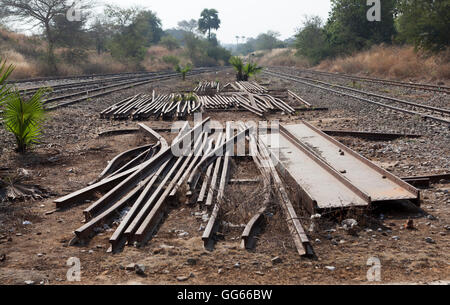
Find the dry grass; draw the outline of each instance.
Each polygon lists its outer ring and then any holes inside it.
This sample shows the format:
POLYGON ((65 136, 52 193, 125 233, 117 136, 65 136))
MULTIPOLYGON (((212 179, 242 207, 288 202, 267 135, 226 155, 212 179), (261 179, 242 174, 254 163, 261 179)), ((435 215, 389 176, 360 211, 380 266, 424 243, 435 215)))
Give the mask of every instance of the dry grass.
POLYGON ((310 66, 306 59, 295 55, 296 51, 292 49, 275 49, 269 52, 256 52, 256 61, 259 65, 266 66, 284 66, 302 68, 306 68, 310 66))
POLYGON ((10 50, 0 52, 0 57, 6 59, 8 65, 11 64, 15 66, 15 69, 10 78, 16 79, 36 77, 39 73, 39 68, 38 64, 30 60, 26 60, 23 55, 15 51, 10 50))
POLYGON ((129 69, 127 66, 113 59, 111 55, 108 53, 99 54, 95 53, 91 53, 88 57, 87 63, 83 65, 83 74, 93 74, 112 73, 116 73, 125 72, 129 69))
POLYGON ((450 50, 434 56, 427 56, 421 53, 416 53, 412 46, 397 47, 380 45, 372 47, 370 50, 354 54, 353 56, 324 61, 316 67, 319 70, 352 74, 368 75, 385 78, 420 80, 430 80, 430 81, 450 79, 450 50))
POLYGON ((142 65, 145 69, 145 70, 153 72, 165 70, 170 70, 174 68, 171 64, 164 62, 163 58, 167 56, 177 56, 180 60, 180 64, 185 65, 189 61, 183 54, 183 50, 179 49, 171 51, 166 48, 162 46, 156 45, 158 46, 153 46, 149 48, 146 55, 142 65))

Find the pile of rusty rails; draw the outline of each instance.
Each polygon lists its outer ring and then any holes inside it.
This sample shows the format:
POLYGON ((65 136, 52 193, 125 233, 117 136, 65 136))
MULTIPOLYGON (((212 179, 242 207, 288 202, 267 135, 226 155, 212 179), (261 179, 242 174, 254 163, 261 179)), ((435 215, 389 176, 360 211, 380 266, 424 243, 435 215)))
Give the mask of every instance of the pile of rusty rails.
POLYGON ((311 104, 297 94, 290 90, 283 88, 273 89, 275 88, 270 89, 255 82, 235 82, 233 83, 229 83, 222 88, 221 91, 223 93, 232 93, 241 92, 255 94, 268 94, 273 97, 282 100, 290 100, 295 103, 299 103, 302 107, 307 108, 314 108, 311 104))
MULTIPOLYGON (((94 98, 107 95, 119 91, 159 81, 171 79, 179 77, 179 73, 169 72, 164 72, 160 73, 151 73, 132 75, 121 76, 107 79, 103 79, 79 82, 68 84, 55 85, 48 87, 52 92, 48 98, 43 102, 47 105, 45 109, 51 111, 63 107, 65 107, 94 98), (74 93, 67 93, 55 96, 52 94, 73 89, 74 93)), ((217 71, 218 68, 196 68, 187 74, 190 76, 217 71)), ((32 88, 22 89, 22 93, 33 93, 43 87, 34 87, 32 88)))
POLYGON ((253 113, 260 117, 264 117, 265 113, 280 111, 286 114, 294 114, 296 110, 284 101, 268 94, 254 94, 247 92, 223 93, 220 94, 200 96, 193 94, 186 95, 182 94, 167 94, 157 95, 154 91, 151 95, 140 94, 129 97, 107 108, 100 113, 100 117, 104 119, 109 119, 122 120, 131 118, 134 120, 144 120, 152 117, 156 119, 161 118, 165 120, 182 119, 197 112, 218 111, 236 111, 242 109, 253 113))
POLYGON ((244 91, 257 94, 268 93, 269 91, 267 88, 253 81, 239 81, 235 82, 229 83, 224 86, 221 91, 225 92, 229 92, 244 91))
POLYGON ((305 70, 293 69, 294 71, 303 73, 307 74, 318 75, 337 78, 349 79, 355 81, 384 84, 385 85, 402 87, 425 91, 429 91, 445 93, 450 94, 450 87, 443 85, 436 85, 419 83, 409 82, 404 82, 400 81, 383 79, 368 77, 351 75, 339 73, 334 73, 321 71, 311 70, 305 70))
POLYGON ((211 215, 202 236, 205 248, 212 251, 215 241, 215 235, 220 224, 221 207, 225 199, 226 188, 229 183, 231 159, 252 156, 262 175, 266 189, 265 206, 250 220, 242 234, 242 247, 249 248, 254 246, 255 233, 271 202, 279 203, 284 214, 299 255, 313 255, 312 248, 280 178, 270 157, 268 149, 257 137, 254 127, 227 122, 225 134, 222 130, 217 132, 209 126, 211 120, 207 119, 192 128, 186 122, 170 146, 163 137, 144 124, 139 125, 143 132, 153 139, 154 143, 127 151, 115 157, 95 181, 91 182, 89 186, 55 201, 57 209, 67 209, 74 205, 85 203, 100 193, 105 194, 84 210, 85 224, 75 231, 75 235, 70 245, 87 242, 103 225, 116 223, 117 227, 111 237, 108 252, 118 252, 126 245, 143 246, 149 242, 168 212, 170 203, 188 204, 193 205, 198 204, 209 211, 211 215), (278 193, 279 199, 271 200, 272 193, 278 193), (127 211, 121 219, 116 220, 121 211, 127 211), (185 202, 180 202, 180 198, 187 198, 185 202), (250 147, 248 153, 245 147, 250 147))
POLYGON ((207 95, 211 96, 217 94, 220 90, 220 83, 215 81, 200 81, 196 88, 195 86, 194 92, 198 95, 201 96, 207 95))
POLYGON ((448 125, 450 125, 450 109, 440 108, 407 101, 400 99, 348 87, 325 82, 309 78, 302 77, 277 71, 271 69, 267 69, 262 72, 269 76, 275 77, 299 83, 308 86, 334 93, 341 96, 346 96, 373 105, 389 109, 398 112, 415 116, 418 116, 424 119, 434 121, 448 125), (362 97, 364 95, 372 97, 377 99, 377 101, 362 97), (354 93, 359 95, 352 94, 354 93))
POLYGON ((55 201, 57 209, 65 209, 77 204, 84 204, 95 198, 99 198, 83 211, 87 222, 76 231, 71 244, 87 242, 104 224, 116 223, 116 228, 110 239, 110 252, 120 251, 126 245, 143 246, 148 243, 169 211, 169 205, 186 204, 208 210, 208 222, 202 234, 205 249, 213 251, 224 212, 224 203, 230 200, 226 193, 232 173, 231 163, 234 158, 251 158, 258 169, 265 192, 259 210, 251 217, 241 235, 241 248, 253 249, 262 225, 270 220, 267 216, 274 206, 278 205, 285 219, 298 254, 302 256, 315 256, 294 205, 300 205, 312 215, 329 212, 358 208, 366 209, 376 204, 385 205, 398 201, 409 201, 420 206, 420 192, 408 183, 388 172, 306 122, 294 125, 269 126, 261 121, 259 127, 243 123, 227 122, 226 128, 212 128, 210 120, 206 119, 191 129, 187 122, 179 129, 179 133, 170 146, 163 137, 146 125, 139 124, 141 131, 154 139, 151 144, 129 150, 115 157, 95 181, 85 188, 55 201), (116 220, 121 211, 127 213, 116 220))

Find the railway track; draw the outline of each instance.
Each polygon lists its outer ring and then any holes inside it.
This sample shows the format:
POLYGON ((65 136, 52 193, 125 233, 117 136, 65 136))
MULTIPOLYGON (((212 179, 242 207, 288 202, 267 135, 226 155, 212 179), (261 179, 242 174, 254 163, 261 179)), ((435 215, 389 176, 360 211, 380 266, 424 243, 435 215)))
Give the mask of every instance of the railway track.
POLYGON ((34 93, 38 90, 44 87, 52 88, 52 94, 67 91, 79 89, 80 87, 84 89, 97 88, 102 85, 107 83, 123 81, 158 75, 158 73, 149 73, 148 74, 139 76, 117 76, 112 78, 108 78, 89 81, 75 82, 63 84, 54 85, 46 86, 38 86, 26 88, 21 88, 17 90, 22 94, 26 94, 29 95, 34 93))
POLYGON ((407 82, 403 82, 399 81, 376 78, 357 76, 339 73, 335 73, 313 70, 295 70, 302 73, 306 73, 325 76, 336 77, 358 81, 372 83, 377 83, 394 86, 409 88, 418 90, 427 91, 439 92, 449 94, 450 92, 450 87, 446 86, 435 85, 419 83, 407 82))
MULTIPOLYGON (((64 107, 90 99, 133 87, 142 85, 158 81, 176 78, 179 74, 172 72, 165 72, 161 73, 157 73, 143 74, 139 77, 131 78, 125 76, 86 82, 76 82, 69 84, 64 84, 49 87, 58 89, 52 93, 68 90, 75 90, 75 92, 55 96, 51 95, 48 99, 44 101, 47 110, 51 111, 59 108, 64 107)), ((217 68, 199 68, 191 71, 188 76, 217 71, 217 68)), ((31 92, 38 89, 37 88, 32 88, 31 92)), ((25 91, 28 93, 31 91, 25 91)))
POLYGON ((291 81, 337 94, 351 97, 364 102, 399 112, 419 116, 425 119, 436 121, 450 125, 450 109, 439 108, 420 104, 374 93, 360 90, 345 86, 338 85, 317 80, 298 76, 268 69, 263 72, 268 75, 291 81), (371 100, 361 96, 364 95, 376 98, 378 101, 371 100), (352 94, 357 93, 358 95, 352 94))
MULTIPOLYGON (((115 77, 135 75, 145 75, 154 72, 142 71, 140 72, 129 72, 115 73, 99 74, 79 75, 67 76, 45 77, 34 78, 26 79, 12 80, 11 83, 14 84, 18 84, 31 83, 51 81, 70 80, 75 80, 90 79, 106 77, 115 77)), ((169 71, 163 71, 166 72, 171 72, 169 71)))

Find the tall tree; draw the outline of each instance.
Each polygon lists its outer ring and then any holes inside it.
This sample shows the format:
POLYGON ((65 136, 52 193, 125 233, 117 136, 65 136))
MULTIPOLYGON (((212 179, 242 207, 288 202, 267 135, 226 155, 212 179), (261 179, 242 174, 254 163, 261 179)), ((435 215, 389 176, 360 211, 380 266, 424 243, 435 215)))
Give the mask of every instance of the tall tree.
MULTIPOLYGON (((14 18, 16 22, 40 26, 43 30, 48 45, 47 52, 47 62, 51 73, 57 72, 56 58, 54 52, 54 48, 56 41, 56 39, 51 28, 53 22, 56 16, 61 15, 66 15, 71 7, 75 4, 73 1, 67 0, 0 0, 0 4, 4 15, 14 18)), ((92 1, 80 0, 76 3, 78 9, 82 11, 92 6, 92 1)))
POLYGON ((96 48, 97 54, 101 54, 107 50, 107 43, 111 38, 113 34, 113 29, 112 25, 107 22, 104 18, 97 16, 94 22, 91 26, 89 30, 91 38, 96 48))
POLYGON ((406 42, 415 44, 416 48, 434 51, 439 51, 444 49, 450 45, 450 0, 438 0, 434 1, 424 0, 399 0, 398 10, 399 8, 398 26, 400 39, 406 42))
POLYGON ((182 30, 187 32, 194 33, 195 31, 198 27, 198 21, 194 19, 190 19, 192 20, 185 20, 178 22, 178 29, 182 30))
POLYGON ((159 42, 163 33, 160 19, 151 11, 145 10, 138 8, 124 9, 117 7, 109 6, 106 10, 106 15, 110 18, 112 23, 115 24, 115 32, 109 45, 112 55, 117 58, 123 60, 141 61, 144 57, 147 48, 153 44, 159 42))
POLYGON ((323 28, 323 24, 322 19, 318 16, 314 16, 308 17, 308 15, 303 23, 303 27, 297 32, 296 38, 295 45, 298 51, 297 55, 302 55, 309 59, 312 64, 317 64, 323 59, 330 55, 327 39, 326 33, 323 28))
POLYGON ((275 48, 282 47, 284 43, 277 38, 280 36, 280 33, 273 31, 268 31, 267 33, 263 33, 261 34, 256 38, 255 45, 256 50, 271 50, 275 48))
POLYGON ((220 29, 221 20, 220 20, 218 15, 218 11, 214 9, 204 9, 201 14, 201 17, 198 22, 198 27, 199 29, 203 34, 208 33, 208 38, 210 41, 211 37, 211 30, 215 29, 216 30, 220 29))
POLYGON ((366 1, 358 0, 331 0, 332 8, 325 29, 327 31, 328 39, 333 49, 339 54, 344 53, 348 53, 368 47, 374 44, 385 43, 391 43, 393 35, 396 33, 394 24, 395 4, 397 0, 383 0, 381 4, 381 22, 371 22, 367 20, 367 12, 369 8, 366 1))

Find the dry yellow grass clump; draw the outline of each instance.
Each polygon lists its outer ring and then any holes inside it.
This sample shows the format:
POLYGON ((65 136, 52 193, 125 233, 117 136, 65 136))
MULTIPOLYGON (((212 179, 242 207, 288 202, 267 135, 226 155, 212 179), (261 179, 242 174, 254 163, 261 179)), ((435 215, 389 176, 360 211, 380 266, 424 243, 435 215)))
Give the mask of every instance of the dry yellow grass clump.
POLYGON ((0 51, 0 57, 6 60, 7 65, 11 64, 15 66, 15 68, 11 76, 12 79, 32 78, 38 76, 39 72, 39 67, 35 62, 28 60, 21 54, 12 50, 0 51))
POLYGON ((326 60, 319 64, 315 69, 333 72, 367 75, 385 78, 425 80, 439 80, 450 79, 450 49, 437 55, 428 56, 420 52, 415 52, 414 47, 410 46, 405 46, 401 47, 380 45, 373 47, 369 50, 358 53, 351 56, 339 58, 331 60, 326 60))
POLYGON ((259 65, 266 66, 285 66, 301 68, 306 68, 310 66, 310 65, 306 59, 296 55, 296 50, 292 49, 274 49, 268 52, 255 52, 255 60, 259 65))
POLYGON ((179 59, 182 65, 186 64, 189 60, 185 56, 182 49, 170 50, 163 46, 157 45, 151 47, 148 49, 144 60, 142 63, 142 65, 146 71, 154 72, 158 71, 167 70, 172 70, 174 67, 173 63, 166 60, 170 57, 175 57, 179 59))

